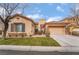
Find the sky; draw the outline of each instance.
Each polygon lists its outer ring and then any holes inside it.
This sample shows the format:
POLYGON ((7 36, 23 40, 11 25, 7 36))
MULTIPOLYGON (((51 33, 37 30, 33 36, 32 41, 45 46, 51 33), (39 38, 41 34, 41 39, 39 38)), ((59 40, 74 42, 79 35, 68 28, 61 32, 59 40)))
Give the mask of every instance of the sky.
MULTIPOLYGON (((70 8, 74 6, 72 3, 66 4, 68 3, 27 3, 27 4, 24 9, 24 14, 23 12, 24 16, 25 16, 30 18, 37 22, 41 19, 43 18, 44 19, 48 22, 52 21, 56 21, 61 20, 69 16, 70 14, 70 8)), ((19 10, 16 12, 21 13, 21 11, 19 10)), ((22 6, 23 6, 23 5, 22 4, 22 6)))

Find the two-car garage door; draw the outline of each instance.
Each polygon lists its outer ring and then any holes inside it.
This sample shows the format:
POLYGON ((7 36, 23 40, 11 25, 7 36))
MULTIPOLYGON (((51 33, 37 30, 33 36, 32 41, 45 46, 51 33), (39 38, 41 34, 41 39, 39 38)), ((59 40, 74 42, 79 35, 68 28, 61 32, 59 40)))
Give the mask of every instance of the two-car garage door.
POLYGON ((65 28, 63 27, 49 27, 49 30, 50 34, 57 35, 64 35, 65 33, 65 28))

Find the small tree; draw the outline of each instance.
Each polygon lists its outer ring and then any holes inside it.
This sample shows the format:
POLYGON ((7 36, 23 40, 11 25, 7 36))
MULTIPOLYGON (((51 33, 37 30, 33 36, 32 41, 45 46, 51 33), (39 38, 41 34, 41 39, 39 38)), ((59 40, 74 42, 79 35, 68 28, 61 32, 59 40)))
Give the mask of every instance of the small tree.
MULTIPOLYGON (((2 22, 4 26, 3 29, 3 38, 6 38, 6 34, 9 26, 9 22, 11 18, 12 15, 16 13, 13 12, 18 11, 16 10, 20 8, 20 6, 24 7, 26 6, 23 6, 18 3, 1 3, 0 6, 1 10, 2 8, 2 13, 0 13, 0 19, 2 22)), ((23 7, 23 9, 24 9, 24 8, 23 7)))

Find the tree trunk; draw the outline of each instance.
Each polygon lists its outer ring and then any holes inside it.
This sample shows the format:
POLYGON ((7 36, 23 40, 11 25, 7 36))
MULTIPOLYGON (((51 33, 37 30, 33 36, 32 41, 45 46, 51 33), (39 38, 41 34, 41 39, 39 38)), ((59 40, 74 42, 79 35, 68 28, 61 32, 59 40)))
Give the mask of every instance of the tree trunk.
POLYGON ((7 31, 3 30, 3 39, 6 39, 6 35, 7 31))
POLYGON ((5 25, 4 23, 3 35, 3 39, 6 39, 6 36, 8 28, 8 23, 6 23, 5 25))

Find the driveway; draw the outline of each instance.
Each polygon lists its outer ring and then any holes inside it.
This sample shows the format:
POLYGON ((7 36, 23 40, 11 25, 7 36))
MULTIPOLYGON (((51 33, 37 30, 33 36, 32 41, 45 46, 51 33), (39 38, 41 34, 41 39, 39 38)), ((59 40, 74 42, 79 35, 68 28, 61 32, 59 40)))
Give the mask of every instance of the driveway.
POLYGON ((56 40, 58 42, 59 42, 60 45, 66 47, 79 47, 79 37, 78 36, 66 35, 49 35, 56 40))

